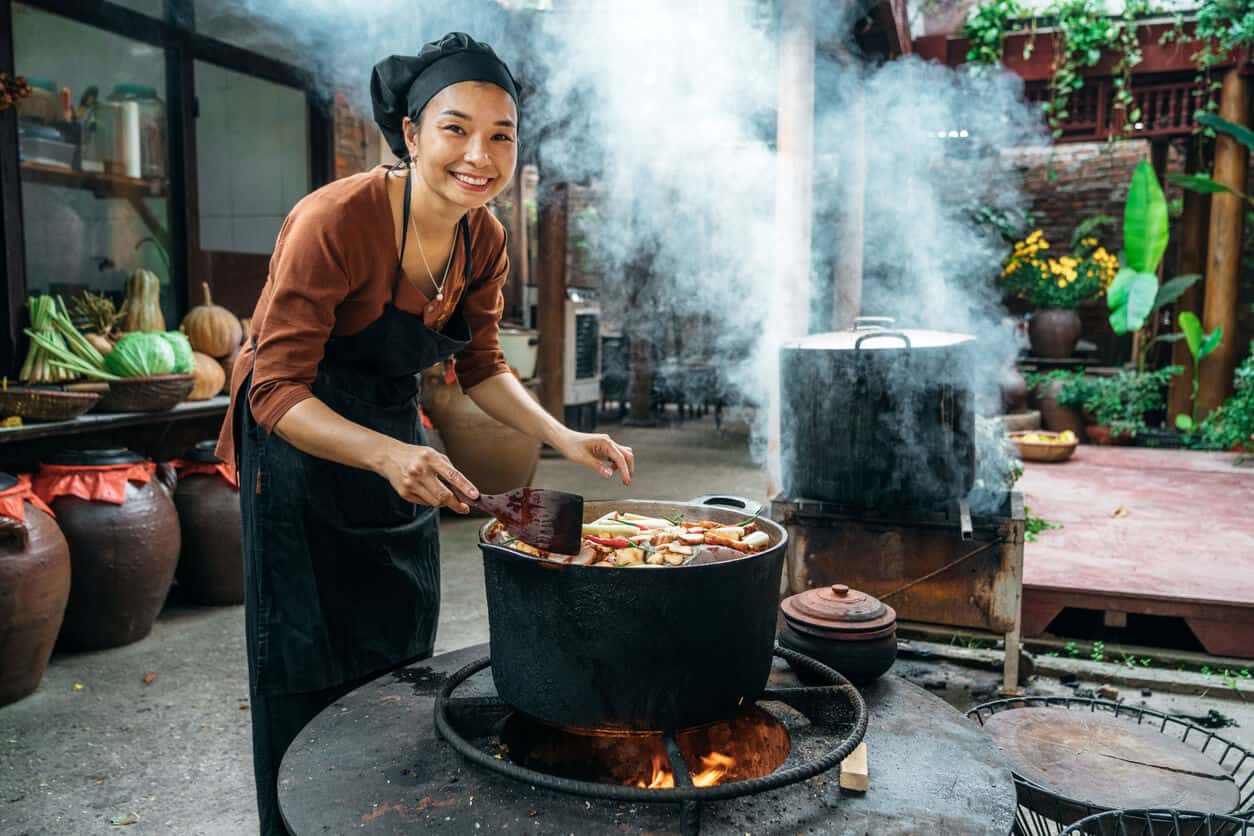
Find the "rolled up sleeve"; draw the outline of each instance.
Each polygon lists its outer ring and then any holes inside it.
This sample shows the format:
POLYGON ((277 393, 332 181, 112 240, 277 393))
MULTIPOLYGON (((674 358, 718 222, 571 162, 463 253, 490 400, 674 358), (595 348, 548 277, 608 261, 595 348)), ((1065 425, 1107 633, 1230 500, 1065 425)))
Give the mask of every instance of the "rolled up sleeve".
POLYGON ((266 291, 269 297, 264 320, 257 328, 257 348, 248 402, 257 423, 270 432, 291 407, 313 396, 312 385, 336 319, 336 309, 349 293, 350 285, 344 255, 336 236, 338 212, 316 205, 303 209, 299 204, 285 222, 272 257, 266 291))

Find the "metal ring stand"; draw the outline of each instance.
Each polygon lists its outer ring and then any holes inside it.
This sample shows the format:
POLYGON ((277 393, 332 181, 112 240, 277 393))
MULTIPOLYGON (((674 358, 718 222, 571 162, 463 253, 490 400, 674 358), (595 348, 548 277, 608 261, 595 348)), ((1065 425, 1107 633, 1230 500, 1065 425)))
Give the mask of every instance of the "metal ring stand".
POLYGON ((1067 828, 1062 834, 1086 834, 1097 836, 1254 836, 1254 823, 1250 819, 1229 815, 1164 809, 1143 810, 1111 811, 1088 817, 1067 828))
MULTIPOLYGON (((1188 744, 1212 758, 1230 771, 1238 789, 1239 799, 1236 811, 1225 811, 1225 815, 1244 819, 1254 814, 1254 753, 1206 729, 1175 717, 1148 709, 1132 707, 1109 701, 1074 697, 1019 697, 988 702, 968 710, 965 715, 983 726, 988 718, 1002 711, 1049 707, 1081 711, 1104 712, 1133 723, 1151 728, 1188 744)), ((1014 772, 1015 787, 1019 805, 1013 833, 1022 836, 1052 836, 1056 834, 1078 832, 1124 835, 1125 830, 1111 829, 1077 830, 1079 821, 1122 812, 1060 794, 1014 772)), ((1181 833, 1190 836, 1211 833, 1204 826, 1199 829, 1183 830, 1127 830, 1129 834, 1181 833)), ((1231 832, 1221 828, 1216 833, 1231 832)), ((1168 817, 1166 827, 1172 826, 1168 817)))
POLYGON ((759 699, 786 703, 821 727, 849 724, 852 730, 839 738, 833 729, 834 746, 821 756, 761 777, 703 788, 692 786, 691 777, 672 733, 663 735, 676 787, 652 789, 604 784, 563 778, 513 764, 484 752, 456 731, 449 717, 449 707, 459 705, 474 708, 508 708, 499 698, 454 699, 453 694, 468 679, 491 665, 489 657, 470 663, 449 678, 439 692, 434 705, 434 722, 439 735, 464 757, 485 768, 509 778, 554 791, 586 797, 628 802, 681 804, 681 833, 696 834, 700 826, 700 803, 726 800, 773 790, 806 780, 839 765, 863 739, 868 723, 867 707, 860 693, 840 673, 800 653, 776 646, 774 655, 804 670, 825 685, 767 689, 759 699))

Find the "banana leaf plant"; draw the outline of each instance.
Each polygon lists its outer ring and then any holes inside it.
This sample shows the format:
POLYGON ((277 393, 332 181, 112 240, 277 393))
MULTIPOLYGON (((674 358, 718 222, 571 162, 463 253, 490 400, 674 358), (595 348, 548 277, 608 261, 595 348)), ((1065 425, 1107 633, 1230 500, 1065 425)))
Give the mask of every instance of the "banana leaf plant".
POLYGON ((1145 330, 1138 342, 1137 369, 1144 372, 1148 350, 1157 342, 1180 340, 1180 334, 1158 335, 1158 311, 1176 301, 1184 292, 1202 278, 1198 273, 1178 276, 1160 286, 1157 273, 1168 239, 1168 216, 1167 203, 1152 167, 1145 161, 1141 161, 1134 172, 1125 202, 1123 267, 1117 273, 1107 291, 1109 321, 1115 333, 1120 335, 1145 330))
POLYGON ((1178 414, 1175 419, 1175 426, 1182 431, 1189 432, 1197 426, 1197 401, 1201 361, 1219 347, 1222 340, 1223 330, 1222 326, 1217 328, 1209 334, 1205 334, 1197 316, 1188 311, 1179 313, 1178 322, 1193 359, 1192 387, 1191 394, 1192 415, 1178 414))
MULTIPOLYGON (((1250 205, 1254 205, 1254 197, 1215 181, 1209 171, 1196 174, 1170 174, 1169 179, 1182 187, 1198 193, 1207 194, 1231 193, 1235 195, 1250 205)), ((1248 128, 1210 113, 1200 113, 1195 117, 1198 123, 1217 132, 1230 136, 1254 152, 1254 132, 1248 128)))

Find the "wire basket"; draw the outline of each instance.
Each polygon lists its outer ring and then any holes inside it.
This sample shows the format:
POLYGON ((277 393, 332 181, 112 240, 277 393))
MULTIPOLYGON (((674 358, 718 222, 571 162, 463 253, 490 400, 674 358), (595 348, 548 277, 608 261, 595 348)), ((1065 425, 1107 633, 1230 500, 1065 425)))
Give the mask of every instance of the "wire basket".
POLYGON ((1254 836, 1254 823, 1249 818, 1218 814, 1164 809, 1149 810, 1109 811, 1085 818, 1064 830, 1063 834, 1088 834, 1092 836, 1254 836))
MULTIPOLYGON (((1095 699, 1068 697, 1021 697, 988 702, 970 709, 966 714, 983 726, 990 717, 1003 711, 1036 708, 1064 708, 1077 711, 1104 712, 1127 722, 1152 728, 1190 746, 1214 760, 1230 773, 1237 787, 1239 800, 1235 811, 1221 811, 1244 818, 1254 815, 1254 753, 1237 744, 1195 724, 1158 712, 1095 699)), ((1014 772, 1017 797, 1019 805, 1013 834, 1017 836, 1058 836, 1070 825, 1086 818, 1114 811, 1110 808, 1061 795, 1014 772)))
POLYGON ((193 374, 180 375, 164 375, 124 379, 110 382, 109 389, 97 407, 99 412, 156 412, 169 410, 184 400, 193 388, 195 379, 193 374))
POLYGON ((17 416, 29 421, 56 421, 71 420, 93 408, 103 398, 100 392, 71 392, 30 387, 10 387, 0 392, 0 417, 17 416))

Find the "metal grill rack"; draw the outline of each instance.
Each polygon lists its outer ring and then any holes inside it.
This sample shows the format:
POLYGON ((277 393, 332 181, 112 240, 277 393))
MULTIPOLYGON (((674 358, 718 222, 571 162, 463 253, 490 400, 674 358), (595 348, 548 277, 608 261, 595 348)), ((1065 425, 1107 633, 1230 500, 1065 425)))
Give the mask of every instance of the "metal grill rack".
MULTIPOLYGON (((983 726, 990 716, 1004 711, 1037 708, 1064 708, 1075 711, 1104 712, 1127 722, 1153 729, 1191 746, 1214 760, 1232 775, 1240 796, 1236 811, 1223 811, 1244 819, 1254 815, 1254 753, 1214 732, 1175 717, 1147 709, 1126 706, 1115 702, 1083 698, 1023 697, 989 702, 970 709, 966 715, 983 726)), ((1016 790, 1019 806, 1013 833, 1019 836, 1056 836, 1064 832, 1124 833, 1118 830, 1074 831, 1067 827, 1100 814, 1121 812, 1057 793, 1015 773, 1016 790)), ((1206 834, 1206 829, 1176 831, 1168 829, 1161 833, 1206 834)), ((1159 829, 1148 831, 1127 831, 1131 833, 1159 834, 1159 829)))
POLYGON ((1085 834, 1089 836, 1254 836, 1254 823, 1249 818, 1218 814, 1164 809, 1160 810, 1145 810, 1111 811, 1088 817, 1067 828, 1063 834, 1085 834))

